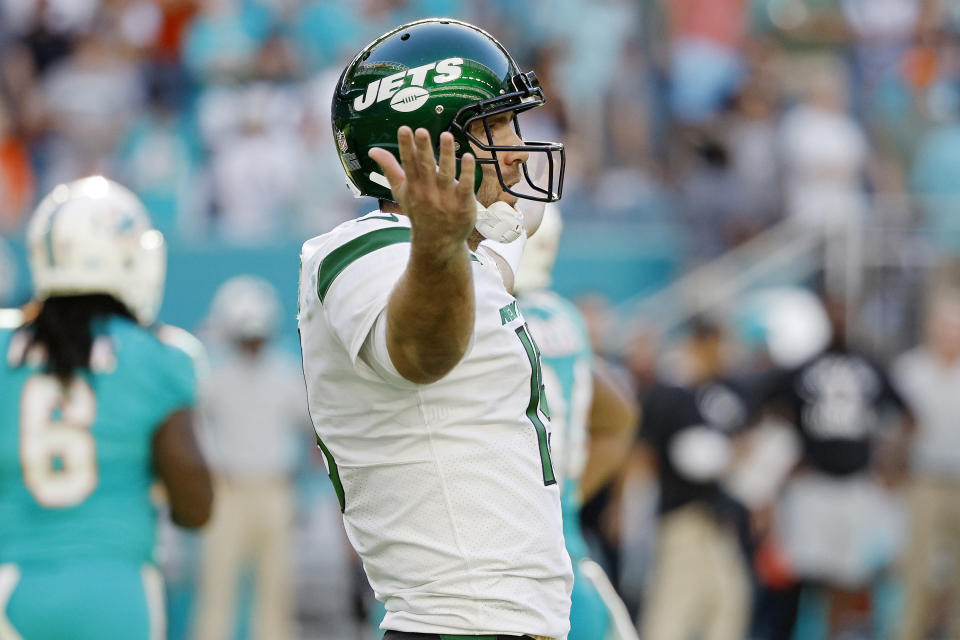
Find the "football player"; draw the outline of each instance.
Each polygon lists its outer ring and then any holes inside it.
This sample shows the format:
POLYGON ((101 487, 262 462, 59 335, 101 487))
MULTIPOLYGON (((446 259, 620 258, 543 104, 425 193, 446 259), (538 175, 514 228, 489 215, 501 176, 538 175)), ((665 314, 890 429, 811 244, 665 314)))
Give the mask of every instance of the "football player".
POLYGON ((502 242, 522 238, 522 225, 512 206, 522 199, 543 202, 559 199, 563 172, 563 145, 524 141, 516 117, 546 100, 533 72, 522 73, 506 50, 489 33, 453 19, 426 19, 397 27, 361 50, 341 74, 333 102, 333 130, 340 158, 355 193, 379 198, 379 209, 305 243, 302 255, 299 324, 311 415, 331 478, 339 498, 348 537, 358 553, 377 598, 385 603, 387 640, 494 637, 561 638, 567 634, 573 575, 563 539, 560 498, 549 445, 550 432, 538 348, 514 299, 506 290, 499 260, 481 244, 486 236, 502 242), (543 177, 527 163, 539 156, 543 177))
POLYGON ((541 349, 543 378, 553 426, 552 455, 561 488, 565 543, 573 562, 575 578, 572 599, 570 640, 637 639, 636 631, 628 613, 600 566, 589 558, 587 545, 580 527, 580 508, 620 470, 629 454, 638 421, 638 411, 629 393, 622 390, 592 353, 583 317, 573 304, 548 288, 563 225, 556 205, 547 205, 539 229, 526 245, 517 273, 516 286, 519 304, 541 349))
POLYGON ((21 328, 0 330, 0 576, 0 638, 39 640, 123 638, 148 640, 164 638, 163 584, 154 563, 156 511, 149 494, 157 476, 164 483, 174 522, 187 527, 201 526, 210 515, 212 494, 208 473, 194 438, 191 413, 195 393, 194 364, 187 352, 165 343, 149 328, 159 307, 165 275, 164 237, 151 226, 142 204, 129 190, 100 176, 57 186, 40 204, 27 230, 29 264, 40 311, 21 328))
POLYGON ((270 345, 278 333, 281 311, 278 293, 268 281, 253 275, 237 275, 222 283, 214 296, 207 322, 226 344, 201 386, 201 402, 205 419, 201 443, 212 472, 218 506, 203 536, 193 638, 211 639, 233 637, 232 626, 236 617, 235 595, 245 568, 250 564, 254 580, 252 639, 287 640, 297 637, 292 552, 295 499, 292 477, 295 460, 289 455, 292 443, 307 429, 306 402, 300 367, 270 345))

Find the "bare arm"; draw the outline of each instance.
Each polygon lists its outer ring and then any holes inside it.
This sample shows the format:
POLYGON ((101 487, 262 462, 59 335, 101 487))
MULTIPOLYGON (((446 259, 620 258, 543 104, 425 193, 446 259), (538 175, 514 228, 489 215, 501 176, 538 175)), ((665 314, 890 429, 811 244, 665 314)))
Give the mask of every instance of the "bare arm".
POLYGON ((630 454, 639 420, 639 409, 630 392, 617 382, 606 368, 598 362, 594 366, 593 377, 594 393, 589 415, 589 449, 587 462, 581 478, 581 498, 585 502, 590 499, 613 478, 625 463, 630 454))
POLYGON ((391 294, 387 306, 387 347, 392 362, 401 375, 412 382, 425 384, 437 381, 449 372, 465 354, 471 338, 475 319, 474 293, 467 239, 474 228, 476 212, 474 197, 474 157, 465 153, 461 160, 461 180, 455 180, 456 162, 452 134, 441 134, 439 169, 435 160, 428 132, 419 128, 415 136, 408 126, 397 131, 401 162, 384 149, 372 149, 370 155, 382 168, 401 209, 411 220, 411 254, 407 267, 391 294))
POLYGON ((213 493, 208 469, 198 446, 194 433, 192 411, 179 411, 172 414, 153 436, 152 451, 154 468, 165 486, 171 509, 171 516, 174 523, 183 527, 195 528, 203 526, 209 519, 212 507, 213 493))

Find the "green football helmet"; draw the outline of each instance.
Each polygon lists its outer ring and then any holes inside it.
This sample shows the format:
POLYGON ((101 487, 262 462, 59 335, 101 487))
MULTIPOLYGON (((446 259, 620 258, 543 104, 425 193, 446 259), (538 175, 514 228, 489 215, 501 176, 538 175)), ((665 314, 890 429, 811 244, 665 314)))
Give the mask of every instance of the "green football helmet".
POLYGON ((477 158, 476 189, 480 186, 482 175, 481 163, 494 165, 502 190, 516 197, 551 203, 561 198, 565 159, 564 147, 561 143, 523 141, 516 116, 511 119, 522 144, 514 146, 494 145, 487 118, 507 112, 516 114, 544 104, 545 97, 534 72, 521 72, 508 52, 490 34, 468 23, 446 18, 432 18, 412 22, 393 29, 362 49, 342 72, 332 102, 332 126, 339 156, 354 195, 394 200, 387 179, 367 153, 373 147, 385 148, 399 158, 397 130, 402 125, 429 130, 435 150, 439 148, 439 135, 446 130, 453 133, 458 164, 460 156, 471 149, 470 144, 491 154, 490 158, 477 158), (529 163, 540 167, 544 176, 535 178, 526 161, 521 169, 526 186, 518 189, 506 184, 496 154, 508 151, 528 152, 530 160, 543 159, 543 163, 529 163), (472 134, 471 124, 482 121, 485 141, 472 134))

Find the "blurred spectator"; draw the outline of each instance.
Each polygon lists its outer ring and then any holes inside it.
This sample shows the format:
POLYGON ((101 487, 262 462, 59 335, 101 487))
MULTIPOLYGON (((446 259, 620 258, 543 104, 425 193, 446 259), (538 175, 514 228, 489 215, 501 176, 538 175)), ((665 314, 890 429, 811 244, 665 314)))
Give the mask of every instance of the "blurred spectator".
MULTIPOLYGON (((655 148, 657 129, 653 112, 655 108, 654 87, 649 66, 637 37, 626 42, 622 65, 634 71, 611 86, 605 107, 606 138, 609 142, 609 150, 604 146, 604 164, 594 169, 601 172, 591 184, 594 196, 588 207, 609 216, 654 224, 669 223, 673 208, 664 185, 662 171, 655 159, 655 148)), ((577 133, 570 131, 549 139, 570 140, 577 133)), ((582 140, 581 144, 589 144, 589 140, 582 140)))
POLYGON ((960 201, 960 188, 957 183, 956 177, 960 171, 960 91, 955 84, 952 88, 954 103, 949 112, 949 118, 934 128, 922 139, 913 162, 911 181, 913 190, 920 199, 926 223, 929 227, 929 239, 932 245, 953 256, 960 255, 960 218, 957 214, 957 206, 960 201))
MULTIPOLYGON (((803 586, 824 585, 826 591, 813 594, 826 601, 827 619, 821 637, 832 637, 852 627, 860 631, 870 628, 869 605, 864 612, 863 601, 870 602, 870 591, 894 559, 900 545, 900 515, 894 503, 872 473, 875 464, 874 451, 884 425, 889 423, 888 412, 896 412, 907 423, 910 414, 882 368, 846 340, 845 307, 835 300, 827 305, 833 340, 823 352, 798 367, 775 374, 766 403, 798 429, 803 454, 799 469, 787 484, 774 530, 798 585, 792 595, 799 600, 803 586)), ((870 638, 879 632, 875 629, 867 632, 870 638)))
POLYGON ((691 124, 703 123, 716 113, 734 92, 741 79, 743 64, 740 51, 747 27, 748 0, 661 0, 667 13, 671 30, 670 73, 670 105, 674 115, 680 122, 691 124))
POLYGON ((848 25, 842 10, 842 0, 756 0, 752 5, 752 19, 754 31, 759 34, 772 36, 780 41, 780 46, 790 54, 797 54, 797 59, 802 59, 812 51, 816 52, 848 43, 851 37, 848 25))
POLYGON ((867 104, 876 100, 876 93, 882 81, 900 62, 916 31, 921 14, 922 0, 843 0, 842 8, 855 40, 853 44, 855 81, 854 90, 859 104, 857 109, 866 113, 868 109, 867 104))
POLYGON ((192 21, 184 37, 182 55, 185 66, 199 79, 208 82, 220 82, 235 78, 245 78, 253 67, 255 58, 270 27, 270 16, 268 11, 260 5, 242 0, 201 0, 202 10, 192 21))
POLYGON ((550 15, 553 28, 552 41, 563 45, 554 49, 558 54, 554 81, 553 94, 562 98, 567 117, 577 123, 576 132, 586 138, 576 151, 585 156, 586 174, 591 175, 601 168, 606 160, 605 145, 597 144, 604 138, 605 109, 610 91, 620 82, 621 64, 630 37, 638 25, 637 6, 626 0, 553 0, 550 15))
POLYGON ((296 194, 296 208, 298 217, 294 224, 294 231, 305 237, 327 231, 357 214, 359 203, 368 204, 354 198, 345 180, 342 166, 337 155, 331 152, 335 144, 329 121, 328 111, 339 75, 337 71, 328 71, 311 79, 303 88, 305 108, 299 130, 303 146, 302 173, 305 178, 300 181, 296 194))
POLYGON ((698 263, 716 258, 732 246, 734 222, 742 216, 743 205, 741 201, 742 192, 730 165, 729 153, 723 143, 712 138, 705 138, 696 143, 694 164, 679 178, 677 199, 679 212, 687 226, 692 260, 698 263))
POLYGON ((0 0, 0 36, 20 37, 26 44, 40 75, 72 52, 74 38, 89 31, 94 25, 101 0, 0 0))
POLYGON ((780 133, 780 144, 784 159, 787 213, 801 226, 816 231, 843 230, 863 219, 869 207, 864 185, 870 148, 865 134, 857 123, 847 112, 847 91, 840 67, 833 63, 815 66, 808 77, 809 84, 800 103, 789 110, 784 116, 780 133))
POLYGON ((905 640, 924 640, 936 626, 937 610, 935 595, 943 585, 943 561, 949 557, 951 570, 948 638, 960 636, 960 584, 955 580, 960 563, 960 392, 960 295, 954 291, 934 291, 929 315, 925 343, 897 357, 892 369, 894 379, 917 417, 916 432, 911 455, 910 522, 908 546, 903 565, 905 602, 900 639, 905 640))
POLYGON ((354 3, 337 3, 324 0, 308 0, 302 4, 296 17, 291 24, 291 34, 293 42, 306 70, 313 72, 319 71, 329 66, 336 66, 342 57, 350 55, 356 50, 357 43, 363 39, 357 36, 364 29, 354 3))
POLYGON ((294 207, 300 182, 305 179, 303 158, 305 151, 298 129, 302 115, 302 108, 296 88, 258 84, 237 90, 222 89, 224 101, 219 104, 207 103, 212 110, 221 107, 235 110, 231 115, 214 113, 203 114, 204 119, 217 119, 223 125, 226 117, 234 117, 233 127, 214 140, 211 150, 210 165, 218 235, 231 241, 245 243, 261 243, 280 237, 285 229, 290 229, 295 216, 294 207))
POLYGON ((1 235, 0 238, 0 307, 9 306, 15 303, 13 296, 17 282, 17 271, 16 264, 13 260, 9 246, 1 235))
POLYGON ((744 640, 750 615, 749 570, 738 543, 737 526, 740 510, 723 492, 718 482, 733 460, 732 437, 746 427, 750 413, 743 395, 725 378, 724 335, 720 328, 702 319, 698 322, 680 351, 682 386, 657 385, 644 396, 640 436, 657 471, 660 488, 658 539, 652 574, 642 613, 642 637, 660 640, 686 640, 694 636, 706 640, 744 640))
POLYGON ((137 193, 149 211, 154 225, 171 240, 180 234, 185 214, 195 206, 195 178, 197 171, 187 126, 175 109, 170 97, 164 95, 159 88, 154 88, 147 109, 135 119, 118 151, 118 173, 129 187, 137 193))
POLYGON ((15 123, 5 101, 0 96, 0 233, 11 233, 19 229, 33 203, 35 183, 33 171, 29 159, 26 145, 17 137, 13 128, 15 123))
POLYGON ((602 354, 607 352, 607 338, 610 334, 610 329, 613 322, 610 299, 599 293, 588 293, 576 298, 575 303, 584 318, 591 346, 595 353, 602 354))
POLYGON ((778 136, 778 119, 779 99, 777 86, 762 78, 755 78, 745 84, 735 98, 733 109, 725 120, 726 133, 725 137, 730 158, 731 170, 737 185, 739 210, 732 212, 734 216, 727 224, 730 231, 730 240, 735 243, 750 236, 777 221, 783 214, 782 168, 778 136))
POLYGON ((129 51, 118 48, 116 39, 109 32, 95 31, 80 37, 73 54, 51 68, 43 79, 42 90, 44 106, 51 131, 57 135, 50 140, 50 162, 45 177, 52 185, 80 175, 107 171, 106 163, 143 100, 143 88, 135 60, 128 55, 129 51))
POLYGON ((307 149, 301 135, 309 94, 297 79, 297 63, 287 42, 275 34, 265 40, 246 72, 256 81, 241 85, 219 85, 209 87, 200 99, 198 111, 201 133, 210 155, 211 197, 219 236, 235 242, 251 243, 275 240, 296 227, 298 199, 302 184, 307 178, 305 159, 307 149))
POLYGON ((199 9, 200 0, 159 0, 160 18, 151 53, 154 60, 161 64, 174 64, 179 61, 184 38, 199 9))
POLYGON ((655 328, 645 325, 639 325, 632 330, 629 340, 625 349, 624 366, 640 399, 653 386, 658 382, 657 365, 657 359, 659 352, 660 338, 655 328))
POLYGON ((275 289, 267 282, 252 276, 236 276, 220 286, 211 306, 211 328, 227 340, 228 354, 221 364, 214 364, 201 392, 206 421, 203 442, 214 478, 215 502, 213 517, 204 536, 193 637, 199 640, 228 640, 235 617, 235 595, 246 563, 253 563, 255 578, 252 637, 257 640, 293 640, 296 636, 291 552, 293 545, 294 496, 289 482, 293 467, 293 434, 307 431, 308 420, 304 386, 298 363, 271 351, 269 343, 278 328, 279 302, 275 289))

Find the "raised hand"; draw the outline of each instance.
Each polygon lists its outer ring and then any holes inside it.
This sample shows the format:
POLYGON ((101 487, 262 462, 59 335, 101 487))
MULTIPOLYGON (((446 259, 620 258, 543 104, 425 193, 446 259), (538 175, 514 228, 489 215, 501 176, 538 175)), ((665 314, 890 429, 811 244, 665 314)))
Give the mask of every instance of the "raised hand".
POLYGON ((403 213, 410 218, 413 229, 413 243, 422 247, 434 246, 438 250, 464 243, 474 228, 476 216, 476 205, 474 194, 475 158, 469 153, 462 155, 460 179, 456 179, 456 160, 453 135, 446 131, 440 135, 439 167, 436 161, 428 131, 420 127, 415 133, 407 125, 398 129, 400 163, 393 154, 382 148, 371 149, 369 155, 380 166, 403 213))

